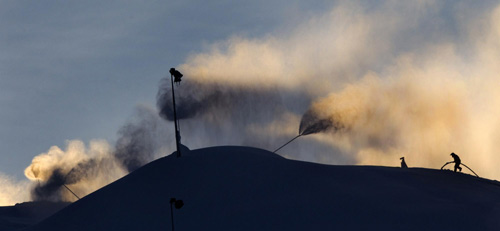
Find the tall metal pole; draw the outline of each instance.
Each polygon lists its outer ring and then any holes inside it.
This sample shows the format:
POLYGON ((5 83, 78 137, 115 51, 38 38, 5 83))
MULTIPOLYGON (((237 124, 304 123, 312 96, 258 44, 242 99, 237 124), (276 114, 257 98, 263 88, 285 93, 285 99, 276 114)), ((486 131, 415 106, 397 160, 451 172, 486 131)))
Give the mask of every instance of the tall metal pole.
POLYGON ((175 76, 171 75, 172 97, 173 99, 174 119, 175 129, 176 147, 177 151, 177 157, 181 157, 180 146, 180 133, 178 129, 178 124, 176 113, 175 97, 174 88, 174 83, 173 79, 174 77, 175 76))
POLYGON ((174 220, 173 209, 172 202, 170 202, 171 213, 171 217, 172 231, 174 231, 174 220))

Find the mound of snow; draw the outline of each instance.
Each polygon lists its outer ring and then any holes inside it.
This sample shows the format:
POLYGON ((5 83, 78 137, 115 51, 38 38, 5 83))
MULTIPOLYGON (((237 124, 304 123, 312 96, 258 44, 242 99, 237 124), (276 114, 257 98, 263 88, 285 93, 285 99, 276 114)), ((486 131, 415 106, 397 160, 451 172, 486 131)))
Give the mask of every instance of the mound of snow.
POLYGON ((28 230, 95 230, 171 230, 170 198, 182 199, 186 205, 180 209, 174 209, 175 230, 409 230, 500 230, 500 185, 496 182, 449 171, 412 168, 408 169, 368 166, 333 166, 289 160, 264 150, 245 147, 214 147, 184 152, 182 158, 176 158, 174 154, 155 161, 74 203, 28 230))

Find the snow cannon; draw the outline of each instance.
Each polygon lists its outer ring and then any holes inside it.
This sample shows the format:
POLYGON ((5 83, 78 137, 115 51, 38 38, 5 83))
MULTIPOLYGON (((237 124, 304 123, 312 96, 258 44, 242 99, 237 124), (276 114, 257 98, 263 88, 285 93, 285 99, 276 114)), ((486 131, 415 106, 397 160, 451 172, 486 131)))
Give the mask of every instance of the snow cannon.
POLYGON ((299 127, 299 134, 273 152, 275 153, 282 148, 301 136, 318 133, 333 129, 334 131, 338 131, 346 127, 338 121, 333 121, 327 118, 322 118, 316 114, 313 110, 309 109, 310 110, 306 111, 302 117, 299 127))
POLYGON ((299 135, 306 135, 313 134, 326 131, 330 129, 339 130, 344 127, 338 122, 332 121, 332 120, 328 118, 324 118, 320 117, 317 113, 310 109, 302 116, 302 117, 299 128, 299 135))
POLYGON ((303 116, 300 123, 299 128, 299 134, 274 151, 275 154, 276 152, 290 143, 301 136, 317 133, 324 131, 331 127, 331 123, 332 124, 329 120, 325 119, 320 119, 316 115, 312 110, 308 110, 303 116))

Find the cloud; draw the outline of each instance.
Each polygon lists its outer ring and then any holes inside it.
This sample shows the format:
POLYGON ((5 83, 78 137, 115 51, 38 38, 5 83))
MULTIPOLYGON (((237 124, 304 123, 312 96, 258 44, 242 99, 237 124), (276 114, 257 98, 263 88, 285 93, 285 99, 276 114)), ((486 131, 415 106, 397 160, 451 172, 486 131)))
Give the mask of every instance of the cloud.
MULTIPOLYGON (((300 117, 304 114, 333 123, 327 133, 329 137, 315 135, 297 142, 317 161, 329 155, 332 162, 343 163, 398 165, 400 156, 405 155, 410 166, 437 167, 449 159, 449 153, 455 152, 463 157, 463 162, 484 170, 483 175, 495 178, 499 173, 490 161, 496 158, 497 146, 495 140, 499 120, 495 117, 500 107, 497 90, 499 53, 498 6, 461 2, 456 4, 433 1, 396 2, 384 0, 373 6, 356 1, 338 3, 328 12, 310 18, 291 31, 257 38, 233 37, 215 44, 206 52, 192 55, 179 68, 189 82, 178 89, 179 98, 192 97, 202 104, 195 108, 205 108, 185 122, 191 137, 198 128, 190 125, 202 123, 206 127, 232 125, 216 134, 216 138, 231 136, 230 143, 242 144, 249 143, 272 150, 278 140, 287 141, 281 130, 298 129, 298 125, 286 119, 300 117), (252 101, 252 96, 266 95, 263 100, 252 101), (213 92, 217 92, 223 100, 212 99, 213 92), (259 121, 263 128, 257 129, 252 121, 259 121), (251 131, 261 131, 257 138, 251 131), (329 152, 317 147, 330 147, 329 152), (234 102, 246 106, 234 107, 234 102), (219 106, 207 109, 207 104, 219 106), (332 132, 331 127, 337 127, 338 132, 332 132), (288 121, 286 129, 281 120, 288 121)), ((303 158, 303 149, 289 149, 287 156, 303 158)), ((179 102, 180 109, 186 106, 179 102)), ((212 140, 211 144, 220 142, 212 140)))

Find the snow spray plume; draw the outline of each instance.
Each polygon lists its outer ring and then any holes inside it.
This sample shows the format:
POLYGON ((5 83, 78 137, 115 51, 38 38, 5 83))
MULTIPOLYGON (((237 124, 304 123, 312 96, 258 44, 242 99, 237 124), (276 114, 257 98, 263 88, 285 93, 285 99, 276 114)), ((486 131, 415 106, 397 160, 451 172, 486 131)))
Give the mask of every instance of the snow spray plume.
MULTIPOLYGON (((265 86, 265 81, 263 86, 232 84, 222 80, 220 82, 204 81, 202 77, 187 72, 185 76, 190 77, 175 90, 178 116, 182 112, 181 123, 181 131, 183 138, 182 142, 193 148, 220 145, 237 145, 252 146, 270 150, 274 150, 277 143, 285 142, 290 136, 296 132, 296 126, 299 121, 299 117, 294 115, 303 111, 311 101, 311 96, 305 92, 295 91, 285 88, 265 86), (187 119, 193 117, 197 119, 187 119)), ((172 103, 170 85, 162 84, 159 89, 157 105, 162 117, 167 120, 172 120, 172 103)), ((300 149, 307 149, 308 154, 318 149, 318 153, 331 152, 332 148, 327 144, 308 139, 297 146, 293 150, 300 152, 300 149)), ((343 157, 334 157, 344 164, 347 158, 343 157)), ((303 159, 315 158, 315 154, 310 154, 303 159)))
POLYGON ((68 171, 64 177, 64 184, 69 185, 76 184, 83 181, 90 179, 101 174, 100 172, 107 168, 111 166, 115 166, 116 159, 110 155, 105 157, 99 157, 81 161, 68 171))
MULTIPOLYGON (((215 87, 214 91, 205 94, 206 91, 202 90, 202 86, 192 82, 185 82, 179 87, 179 91, 176 97, 177 102, 176 107, 178 119, 185 119, 193 117, 207 110, 213 105, 223 99, 220 92, 215 87)), ((169 77, 161 80, 161 81, 157 95, 157 106, 161 117, 167 120, 174 121, 173 110, 172 91, 169 77)))
POLYGON ((28 201, 30 197, 29 182, 25 181, 18 181, 10 177, 9 177, 2 173, 0 173, 0 206, 9 206, 13 205, 17 203, 28 201))
MULTIPOLYGON (((288 119, 289 111, 298 112, 302 110, 302 105, 307 105, 310 101, 310 96, 301 92, 294 92, 276 87, 261 87, 232 84, 222 81, 218 83, 199 81, 198 77, 187 75, 186 82, 177 87, 176 94, 177 115, 181 120, 196 117, 181 124, 181 132, 185 138, 189 136, 189 140, 182 140, 191 147, 234 144, 239 145, 248 145, 271 149, 275 144, 272 139, 262 134, 270 131, 261 131, 264 126, 269 126, 282 118, 288 119)), ((161 84, 157 96, 157 106, 162 118, 169 120, 173 119, 172 99, 169 84, 161 84)), ((276 131, 282 128, 276 126, 276 131)), ((169 79, 165 79, 164 83, 169 79)))
POLYGON ((332 128, 336 131, 341 129, 342 125, 337 122, 333 121, 329 119, 321 119, 317 116, 313 110, 308 110, 302 117, 299 128, 299 135, 298 135, 287 142, 275 150, 274 153, 278 151, 301 136, 322 132, 326 131, 332 128))
MULTIPOLYGON (((80 197, 75 194, 66 184, 70 184, 77 183, 82 177, 82 175, 71 174, 72 175, 68 177, 69 174, 64 175, 60 169, 55 169, 49 179, 45 182, 43 184, 41 183, 31 191, 31 198, 36 201, 59 201, 62 196, 62 190, 67 190, 77 198, 80 199, 80 197)), ((83 166, 78 166, 80 171, 83 166)), ((72 173, 72 171, 69 172, 72 173)))
POLYGON ((321 119, 313 110, 309 109, 302 117, 299 128, 299 135, 298 135, 287 142, 274 151, 275 153, 293 141, 301 136, 322 132, 329 130, 338 131, 345 130, 345 126, 338 121, 331 118, 325 119, 321 119))
MULTIPOLYGON (((191 98, 190 104, 196 109, 189 108, 183 109, 183 118, 197 117, 182 124, 183 138, 188 133, 199 135, 207 130, 205 140, 197 140, 195 146, 189 143, 190 148, 224 144, 251 145, 271 150, 276 149, 276 143, 283 143, 296 133, 296 128, 302 114, 310 105, 313 98, 324 96, 351 80, 355 80, 371 68, 379 68, 393 57, 390 48, 415 37, 414 34, 403 36, 399 28, 409 31, 407 21, 414 22, 416 17, 409 17, 405 7, 413 10, 416 3, 399 4, 404 8, 392 6, 388 3, 378 5, 373 9, 364 9, 363 5, 349 2, 337 3, 331 10, 307 18, 294 29, 278 34, 272 34, 257 38, 232 37, 226 40, 215 43, 204 52, 190 56, 183 65, 178 66, 187 79, 203 86, 196 89, 203 91, 185 94, 189 87, 181 84, 176 92, 176 101, 184 95, 191 98), (274 106, 257 107, 250 103, 256 95, 233 99, 238 105, 229 107, 221 106, 216 111, 208 99, 215 93, 214 86, 221 88, 223 94, 227 94, 229 89, 238 95, 237 90, 259 89, 256 93, 270 91, 275 93, 278 97, 265 100, 259 104, 274 106), (401 15, 403 20, 393 20, 401 15), (390 20, 392 23, 378 23, 390 20), (389 13, 383 10, 390 9, 389 13)), ((288 150, 288 155, 303 160, 353 164, 353 157, 333 149, 337 148, 324 136, 314 136, 303 140, 300 145, 288 150)), ((171 120, 172 111, 169 87, 164 87, 164 91, 160 90, 157 104, 163 118, 171 120)), ((308 134, 314 126, 310 125, 311 121, 305 120, 300 134, 308 134)), ((163 85, 170 86, 169 79, 163 85)), ((177 110, 182 107, 179 102, 177 110)), ((303 17, 302 13, 296 17, 303 17)), ((327 122, 323 120, 320 125, 327 122)))
POLYGON ((118 132, 119 136, 113 151, 106 141, 91 141, 87 149, 81 140, 68 141, 67 151, 54 146, 46 153, 42 153, 34 158, 31 165, 25 169, 25 175, 31 180, 35 182, 31 195, 33 200, 43 200, 64 201, 76 199, 72 194, 84 196, 153 160, 159 151, 159 137, 165 137, 158 134, 157 123, 161 121, 156 112, 146 107, 138 107, 134 119, 123 126, 118 132), (75 192, 69 193, 66 186, 75 192))
MULTIPOLYGON (((223 118, 236 117, 241 119, 251 117, 250 114, 258 114, 258 111, 264 111, 268 114, 273 114, 273 108, 284 106, 283 105, 279 92, 275 89, 264 90, 245 86, 238 86, 224 85, 224 83, 203 83, 187 80, 184 84, 180 86, 176 96, 177 115, 179 119, 187 119, 192 117, 201 116, 213 113, 223 114, 223 118)), ((161 84, 157 95, 157 105, 161 117, 169 121, 173 121, 173 109, 170 85, 164 84, 167 79, 164 79, 161 84)), ((257 117, 254 119, 262 119, 257 117)))
POLYGON ((154 133, 157 131, 157 123, 159 122, 157 114, 146 108, 138 108, 137 113, 135 117, 135 121, 128 123, 119 130, 119 138, 116 143, 114 155, 121 164, 130 172, 135 170, 152 160, 159 145, 157 142, 159 135, 154 133))
POLYGON ((383 155, 394 156, 403 153, 410 155, 414 153, 420 153, 430 160, 438 153, 446 153, 448 147, 460 147, 454 140, 464 135, 464 129, 467 125, 467 113, 464 108, 466 97, 461 81, 455 81, 437 76, 427 77, 423 76, 409 77, 402 73, 394 73, 402 77, 391 79, 383 79, 374 75, 368 76, 356 83, 348 85, 342 90, 315 101, 302 120, 303 124, 312 124, 303 128, 303 132, 324 132, 332 135, 336 139, 339 146, 343 145, 346 149, 356 152, 365 159, 371 159, 377 157, 381 159, 383 155), (440 81, 447 81, 446 89, 441 88, 440 81), (427 144, 419 146, 418 142, 427 144))
MULTIPOLYGON (((325 158, 331 163, 361 164, 395 165, 401 155, 406 156, 413 166, 431 166, 448 161, 446 153, 457 151, 473 167, 479 166, 489 172, 489 176, 500 175, 495 163, 500 162, 500 156, 495 154, 500 149, 499 138, 500 94, 498 90, 500 67, 500 5, 493 1, 396 1, 383 0, 367 5, 362 1, 341 1, 324 14, 316 14, 293 29, 282 34, 272 34, 257 38, 234 37, 216 43, 204 52, 190 56, 179 68, 187 78, 205 86, 200 90, 208 90, 189 95, 196 110, 186 109, 184 119, 197 115, 197 121, 191 120, 182 124, 184 133, 198 134, 208 129, 218 129, 222 133, 206 132, 208 141, 200 141, 199 146, 222 144, 248 144, 250 140, 262 139, 253 145, 270 149, 296 135, 296 125, 301 123, 299 134, 322 133, 302 139, 300 144, 288 149, 287 154, 292 157, 323 162, 325 158), (255 123, 244 122, 232 114, 236 108, 220 108, 224 113, 211 109, 210 102, 201 100, 210 97, 213 85, 222 84, 231 89, 243 88, 288 90, 307 97, 310 101, 294 103, 295 109, 290 109, 289 96, 282 93, 283 102, 264 120, 266 108, 250 111, 241 106, 247 116, 257 118, 255 123), (276 138, 280 140, 269 145, 264 142, 276 138), (304 157, 318 153, 319 158, 304 157), (371 88, 369 78, 376 80, 371 88), (314 149, 320 145, 328 148, 314 149)), ((170 112, 160 102, 157 107, 163 110, 162 116, 168 119, 170 112)), ((179 99, 188 88, 182 84, 179 88, 179 99)), ((244 105, 248 99, 244 98, 239 103, 244 105)))
MULTIPOLYGON (((254 122, 270 120, 261 114, 270 115, 274 114, 276 110, 283 106, 283 101, 279 91, 276 89, 259 89, 251 87, 228 85, 223 85, 223 83, 203 83, 187 80, 184 84, 180 86, 176 98, 177 114, 179 119, 186 119, 197 116, 201 117, 208 116, 214 119, 216 114, 226 119, 235 118, 241 119, 243 123, 247 123, 254 118, 254 122)), ((162 117, 167 120, 173 120, 173 108, 171 96, 171 90, 169 85, 161 84, 157 96, 157 106, 162 117)))
POLYGON ((336 121, 332 121, 332 119, 322 119, 312 110, 308 110, 302 117, 301 122, 300 120, 299 133, 301 135, 307 135, 322 132, 324 132, 331 129, 332 130, 337 131, 341 130, 345 128, 340 122, 336 121))
POLYGON ((38 201, 59 201, 62 196, 61 193, 62 188, 65 183, 65 179, 64 175, 60 169, 53 169, 52 174, 46 182, 40 184, 31 191, 31 196, 33 200, 38 201))
POLYGON ((31 198, 35 201, 43 200, 60 201, 71 201, 76 199, 64 186, 68 186, 77 195, 83 196, 99 188, 124 175, 125 173, 117 163, 113 156, 108 144, 104 141, 91 141, 88 150, 81 141, 74 140, 68 142, 68 148, 64 151, 57 147, 53 147, 46 153, 42 153, 34 158, 31 165, 25 169, 25 175, 34 182, 31 192, 31 198))

